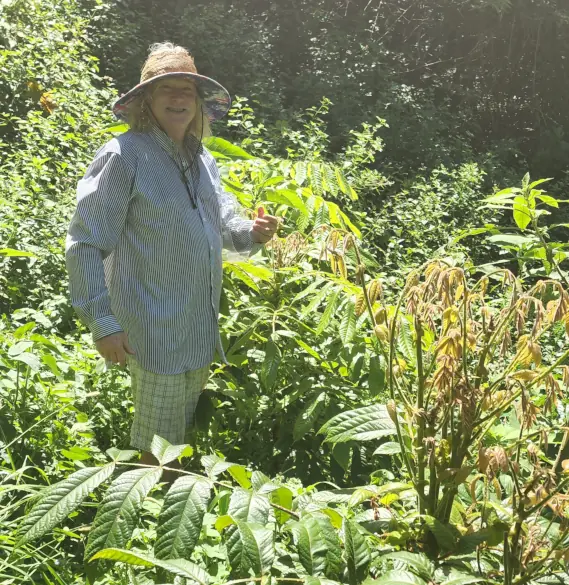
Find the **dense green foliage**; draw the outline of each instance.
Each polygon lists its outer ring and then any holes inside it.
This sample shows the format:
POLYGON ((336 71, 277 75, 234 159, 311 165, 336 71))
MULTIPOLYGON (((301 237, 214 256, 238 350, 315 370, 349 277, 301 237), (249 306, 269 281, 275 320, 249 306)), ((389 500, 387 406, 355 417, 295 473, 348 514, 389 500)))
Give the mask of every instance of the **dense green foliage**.
POLYGON ((90 582, 114 584, 263 582, 438 585, 568 583, 569 515, 569 365, 567 347, 569 320, 566 201, 543 191, 545 183, 528 176, 553 176, 552 192, 562 191, 567 113, 563 105, 568 14, 552 1, 374 2, 318 0, 187 3, 9 0, 0 4, 0 496, 0 582, 69 585, 90 582), (118 92, 134 82, 149 42, 167 39, 190 45, 203 72, 213 74, 241 97, 207 145, 218 161, 224 183, 250 214, 259 204, 284 219, 277 238, 252 260, 226 259, 221 334, 230 365, 215 364, 186 445, 173 446, 155 437, 156 467, 142 467, 127 441, 133 408, 127 374, 117 368, 107 371, 69 305, 63 248, 77 183, 97 148, 114 133, 109 107, 118 92), (173 486, 162 481, 164 472, 178 458, 184 466, 173 486))

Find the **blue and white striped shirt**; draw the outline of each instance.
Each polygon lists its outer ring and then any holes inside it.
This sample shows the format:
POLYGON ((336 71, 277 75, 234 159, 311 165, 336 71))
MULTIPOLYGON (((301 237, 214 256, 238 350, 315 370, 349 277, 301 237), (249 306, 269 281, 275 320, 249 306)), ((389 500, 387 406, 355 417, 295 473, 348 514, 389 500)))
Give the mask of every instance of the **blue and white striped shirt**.
MULTIPOLYGON (((142 368, 161 374, 175 374, 207 365, 213 360, 215 348, 224 359, 218 328, 218 317, 222 280, 222 247, 241 253, 249 253, 259 248, 251 238, 252 221, 241 217, 239 205, 232 196, 223 191, 215 159, 200 144, 192 171, 182 160, 173 141, 158 128, 146 133, 128 132, 110 141, 99 150, 77 189, 78 204, 70 224, 66 245, 66 261, 69 274, 71 301, 80 319, 91 330, 94 340, 124 330, 142 368), (196 207, 192 205, 188 187, 195 198, 196 207)), ((195 151, 196 145, 189 139, 188 146, 195 151)))

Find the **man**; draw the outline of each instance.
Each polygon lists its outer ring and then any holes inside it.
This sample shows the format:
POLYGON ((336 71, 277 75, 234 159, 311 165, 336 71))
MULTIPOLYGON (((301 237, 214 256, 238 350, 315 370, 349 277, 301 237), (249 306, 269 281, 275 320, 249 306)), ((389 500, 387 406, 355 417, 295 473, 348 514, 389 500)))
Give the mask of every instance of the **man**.
POLYGON ((205 385, 216 348, 224 360, 218 328, 218 316, 222 279, 222 247, 247 255, 272 238, 278 226, 277 218, 266 215, 261 207, 254 221, 241 218, 236 200, 223 191, 215 161, 200 141, 209 134, 209 121, 221 118, 230 107, 230 96, 218 82, 198 74, 191 55, 183 48, 166 43, 153 46, 141 73, 141 82, 120 98, 112 109, 118 117, 129 121, 130 130, 101 147, 78 187, 78 203, 68 231, 66 254, 72 302, 82 322, 90 328, 98 351, 107 361, 129 367, 136 413, 131 431, 131 445, 144 451, 141 463, 155 462, 149 451, 155 433, 174 443, 183 443, 186 428, 191 425, 197 400, 205 385))

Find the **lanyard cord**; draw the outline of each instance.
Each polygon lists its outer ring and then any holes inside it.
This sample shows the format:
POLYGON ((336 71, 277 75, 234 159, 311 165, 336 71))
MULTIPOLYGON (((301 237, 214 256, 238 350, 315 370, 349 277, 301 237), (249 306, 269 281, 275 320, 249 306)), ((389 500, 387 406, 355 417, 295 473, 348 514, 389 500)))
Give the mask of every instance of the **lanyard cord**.
MULTIPOLYGON (((195 194, 188 184, 186 177, 186 172, 190 169, 190 175, 192 178, 192 186, 195 186, 191 170, 196 160, 203 138, 204 116, 203 107, 200 103, 200 111, 202 120, 201 127, 201 135, 192 158, 188 165, 185 168, 180 166, 172 155, 165 149, 163 149, 166 154, 172 161, 180 173, 180 177, 188 194, 191 203, 193 208, 197 209, 197 202, 195 194)), ((152 110, 149 103, 146 102, 149 114, 157 127, 168 136, 167 133, 157 119, 152 110)), ((185 140, 182 150, 187 151, 182 154, 188 155, 189 153, 186 148, 185 140)), ((182 165, 184 164, 184 157, 181 155, 182 165)))

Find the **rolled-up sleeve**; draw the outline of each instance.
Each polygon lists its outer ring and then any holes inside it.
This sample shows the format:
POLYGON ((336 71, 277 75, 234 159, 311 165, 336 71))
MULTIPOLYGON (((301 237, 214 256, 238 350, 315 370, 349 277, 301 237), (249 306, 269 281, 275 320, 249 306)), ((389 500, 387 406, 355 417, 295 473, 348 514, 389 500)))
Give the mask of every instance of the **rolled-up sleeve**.
POLYGON ((106 336, 123 330, 111 311, 111 302, 105 280, 103 261, 115 248, 123 231, 131 198, 133 177, 119 153, 104 148, 96 156, 77 188, 77 206, 70 224, 66 241, 66 263, 69 276, 71 302, 80 319, 91 331, 95 341, 106 336))
POLYGON ((243 210, 236 200, 234 196, 226 192, 219 185, 218 190, 218 199, 220 207, 223 239, 223 247, 227 250, 238 253, 248 255, 255 253, 263 246, 254 242, 252 236, 253 221, 243 217, 243 210))

